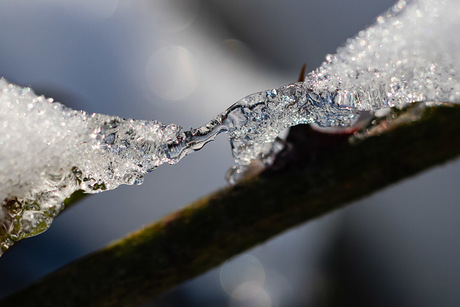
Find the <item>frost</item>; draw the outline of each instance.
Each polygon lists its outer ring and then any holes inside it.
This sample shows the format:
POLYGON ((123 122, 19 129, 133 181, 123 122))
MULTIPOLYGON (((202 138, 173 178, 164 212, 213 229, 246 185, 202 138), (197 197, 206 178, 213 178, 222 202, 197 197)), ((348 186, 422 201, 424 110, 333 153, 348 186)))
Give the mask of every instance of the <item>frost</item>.
POLYGON ((156 121, 142 121, 72 110, 43 97, 37 97, 32 90, 7 83, 4 79, 0 80, 0 197, 2 203, 0 210, 0 254, 20 239, 37 234, 47 229, 55 216, 63 209, 62 201, 78 189, 88 193, 95 193, 116 188, 121 184, 141 184, 144 174, 165 163, 174 164, 187 155, 199 149, 224 131, 228 134, 236 164, 231 175, 231 180, 237 180, 247 165, 256 158, 268 163, 276 150, 274 140, 284 128, 303 123, 316 123, 323 126, 343 126, 352 124, 361 110, 373 111, 394 106, 402 106, 414 102, 460 102, 460 84, 459 80, 460 48, 460 2, 453 0, 436 1, 421 0, 408 3, 400 0, 385 14, 377 18, 376 24, 361 32, 339 49, 335 55, 329 55, 321 67, 307 75, 305 82, 292 84, 250 95, 242 99, 202 127, 186 131, 174 124, 166 125, 156 121))

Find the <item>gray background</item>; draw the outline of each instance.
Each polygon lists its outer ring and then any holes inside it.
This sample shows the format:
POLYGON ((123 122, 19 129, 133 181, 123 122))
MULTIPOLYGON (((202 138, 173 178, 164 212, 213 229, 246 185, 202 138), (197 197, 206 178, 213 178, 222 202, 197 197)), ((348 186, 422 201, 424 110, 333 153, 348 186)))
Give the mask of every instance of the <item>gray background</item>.
MULTIPOLYGON (((393 3, 387 0, 276 1, 210 0, 206 1, 166 0, 118 1, 114 0, 50 1, 0 0, 0 74, 10 81, 33 89, 77 109, 140 119, 156 119, 166 123, 173 122, 186 128, 199 126, 247 94, 296 81, 301 65, 307 61, 310 70, 318 66, 327 53, 331 53, 349 37, 373 22, 376 16, 393 3)), ((460 265, 458 186, 459 162, 440 167, 390 188, 356 204, 283 234, 162 296, 153 306, 370 306, 458 306, 460 302, 460 265)), ((0 295, 4 296, 67 263, 173 211, 226 184, 223 173, 232 165, 228 141, 222 136, 201 151, 188 157, 175 166, 163 166, 147 176, 142 186, 124 186, 114 191, 91 196, 59 216, 46 233, 19 243, 0 259, 0 295)))

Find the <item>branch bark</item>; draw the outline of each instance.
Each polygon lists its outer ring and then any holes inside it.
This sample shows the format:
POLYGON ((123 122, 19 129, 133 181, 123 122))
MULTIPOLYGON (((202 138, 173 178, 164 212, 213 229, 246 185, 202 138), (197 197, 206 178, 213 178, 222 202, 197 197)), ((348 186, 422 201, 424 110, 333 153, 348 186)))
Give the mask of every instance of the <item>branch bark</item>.
POLYGON ((268 239, 290 228, 320 216, 433 166, 460 155, 460 106, 441 106, 425 108, 423 113, 414 118, 414 109, 403 112, 396 118, 388 119, 375 126, 366 138, 350 143, 350 135, 319 133, 304 127, 295 127, 290 135, 291 149, 283 152, 273 167, 232 187, 228 187, 196 202, 135 233, 130 235, 107 247, 80 259, 47 276, 24 290, 1 301, 0 306, 136 306, 154 299, 158 294, 210 269, 231 257, 268 239))

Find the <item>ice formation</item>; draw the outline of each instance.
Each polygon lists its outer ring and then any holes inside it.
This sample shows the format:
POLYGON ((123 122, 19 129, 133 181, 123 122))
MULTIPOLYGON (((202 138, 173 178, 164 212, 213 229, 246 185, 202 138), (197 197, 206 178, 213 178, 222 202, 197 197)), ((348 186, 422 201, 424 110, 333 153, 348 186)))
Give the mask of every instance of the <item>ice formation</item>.
POLYGON ((174 164, 188 154, 199 149, 222 132, 228 133, 236 165, 232 178, 238 178, 244 168, 254 159, 268 160, 272 157, 274 140, 282 129, 301 123, 316 123, 323 126, 351 125, 361 110, 373 110, 415 102, 460 102, 459 66, 460 62, 460 2, 456 0, 422 1, 399 1, 372 26, 351 39, 333 55, 329 55, 321 67, 307 75, 305 82, 296 83, 250 95, 242 99, 202 127, 186 131, 173 124, 166 125, 156 121, 142 121, 72 110, 43 97, 38 97, 28 88, 21 88, 0 79, 0 196, 2 203, 0 210, 0 255, 16 241, 39 233, 48 228, 53 219, 62 209, 62 201, 77 190, 93 193, 113 189, 122 184, 140 184, 144 174, 164 163, 174 164))

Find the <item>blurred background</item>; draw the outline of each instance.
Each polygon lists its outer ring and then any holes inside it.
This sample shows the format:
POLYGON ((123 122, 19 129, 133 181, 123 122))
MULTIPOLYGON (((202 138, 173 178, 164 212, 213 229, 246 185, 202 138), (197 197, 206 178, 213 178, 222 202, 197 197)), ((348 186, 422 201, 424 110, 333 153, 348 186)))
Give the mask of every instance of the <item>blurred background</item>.
MULTIPOLYGON (((392 0, 293 0, 279 1, 257 0, 250 1, 236 0, 74 0, 0 0, 0 74, 11 82, 30 87, 73 108, 137 119, 154 119, 167 123, 173 122, 187 128, 201 125, 239 99, 251 93, 279 86, 296 81, 301 66, 308 62, 308 70, 316 69, 327 53, 331 53, 349 37, 373 22, 376 16, 392 5, 392 0)), ((348 207, 285 233, 170 291, 148 306, 228 306, 263 307, 294 306, 460 306, 460 225, 457 221, 460 215, 458 183, 460 164, 457 160, 392 187, 348 207)), ((229 143, 222 137, 174 166, 163 166, 147 176, 142 186, 123 186, 114 191, 88 197, 59 216, 48 231, 41 235, 21 242, 0 258, 0 297, 7 295, 49 272, 163 216, 225 185, 224 173, 232 164, 229 143)))

